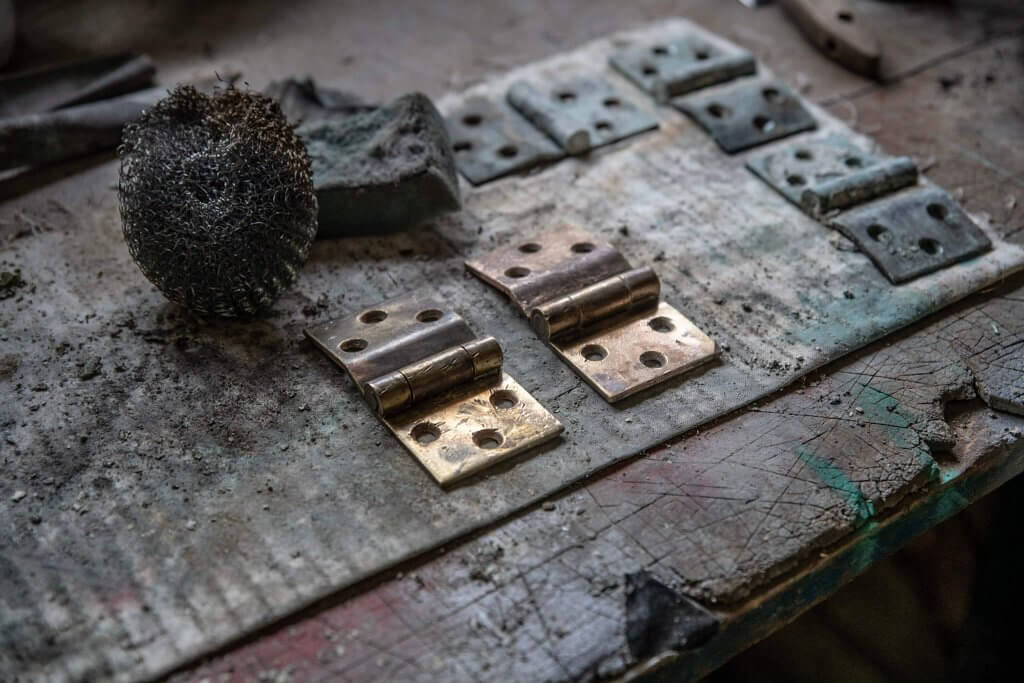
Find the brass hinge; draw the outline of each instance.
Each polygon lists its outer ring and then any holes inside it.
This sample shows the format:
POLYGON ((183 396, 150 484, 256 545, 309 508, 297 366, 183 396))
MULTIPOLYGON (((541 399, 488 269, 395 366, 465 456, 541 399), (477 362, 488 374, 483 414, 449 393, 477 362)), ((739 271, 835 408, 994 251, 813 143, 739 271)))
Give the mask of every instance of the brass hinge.
POLYGON ((442 486, 557 436, 564 427, 538 402, 504 371, 501 345, 492 337, 477 338, 462 317, 447 308, 442 300, 426 295, 413 294, 391 300, 354 316, 306 329, 306 335, 325 353, 348 373, 378 416, 442 486))
POLYGON ((660 301, 660 280, 650 267, 633 268, 615 248, 573 228, 566 228, 529 241, 495 251, 478 260, 467 262, 468 270, 506 294, 530 320, 535 332, 608 401, 617 401, 712 360, 718 353, 715 342, 672 306, 660 301))

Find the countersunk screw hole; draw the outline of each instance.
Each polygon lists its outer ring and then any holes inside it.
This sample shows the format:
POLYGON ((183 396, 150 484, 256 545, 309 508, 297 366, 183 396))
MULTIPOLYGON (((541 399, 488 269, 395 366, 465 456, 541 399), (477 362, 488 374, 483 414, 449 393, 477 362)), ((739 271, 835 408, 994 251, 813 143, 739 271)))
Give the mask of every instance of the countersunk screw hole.
POLYGON ((773 130, 776 124, 771 118, 763 115, 758 115, 753 120, 753 126, 763 133, 767 133, 773 130))
POLYGON ((604 360, 607 356, 607 352, 605 348, 596 344, 588 344, 581 349, 581 353, 585 360, 593 362, 598 362, 604 360))
POLYGON ((364 339, 358 338, 354 338, 343 341, 339 347, 343 352, 352 353, 364 350, 368 346, 368 342, 364 339))
POLYGON ((438 426, 429 422, 422 422, 415 425, 412 429, 410 433, 413 439, 420 445, 426 445, 435 441, 440 437, 441 433, 438 426))
POLYGON ((641 354, 640 359, 641 363, 646 367, 654 369, 664 367, 666 363, 666 359, 664 355, 658 352, 652 351, 648 351, 641 354))
POLYGON ((382 310, 371 310, 362 314, 359 319, 362 323, 370 324, 379 323, 387 318, 387 313, 382 310))
POLYGON ((694 54, 695 58, 700 61, 707 60, 711 54, 707 48, 702 48, 695 51, 694 54))
POLYGON ((937 220, 945 220, 948 214, 948 210, 944 205, 936 203, 929 203, 926 208, 928 215, 937 220))
POLYGON ((840 21, 849 23, 853 22, 854 18, 853 14, 848 11, 841 11, 837 13, 837 17, 840 21))
POLYGON ((498 151, 499 155, 505 158, 512 158, 518 155, 518 148, 513 145, 503 145, 498 151))
POLYGON ((825 47, 828 52, 835 52, 837 49, 837 45, 835 41, 832 37, 827 37, 825 41, 825 47))
POLYGON ((762 90, 762 95, 764 99, 768 102, 774 103, 780 101, 782 98, 780 91, 775 88, 769 87, 762 90))
POLYGON ((648 323, 649 327, 655 331, 662 333, 667 333, 674 330, 675 326, 669 318, 662 316, 651 319, 648 323))
POLYGON ((595 123, 595 128, 599 131, 606 132, 612 130, 612 124, 607 121, 599 121, 595 123))
POLYGON ((929 238, 922 238, 918 243, 921 250, 930 255, 941 253, 942 249, 941 244, 936 240, 929 238))
POLYGON ((801 186, 806 183, 806 179, 802 175, 796 174, 792 174, 786 177, 787 183, 793 186, 801 186))
POLYGON ((561 102, 568 103, 574 101, 576 98, 575 93, 568 91, 562 91, 557 93, 557 97, 561 102))
POLYGON ((891 232, 883 226, 878 224, 872 224, 867 229, 868 235, 874 240, 879 242, 888 243, 891 239, 891 232))
POLYGON ((416 316, 416 320, 422 323, 430 323, 435 322, 440 319, 443 315, 441 311, 434 309, 428 309, 418 313, 416 316))
POLYGON ((468 141, 459 141, 453 144, 453 150, 458 153, 462 152, 466 152, 472 149, 473 147, 472 143, 468 141))
POLYGON ((618 98, 614 97, 609 97, 603 100, 603 105, 608 108, 615 108, 620 106, 621 102, 618 98))
POLYGON ((591 252, 596 248, 594 244, 587 242, 583 242, 571 245, 571 251, 575 253, 587 253, 591 252))
POLYGON ((731 114, 730 110, 726 107, 717 103, 712 103, 707 106, 706 110, 713 118, 723 118, 731 114))
POLYGON ((795 153, 795 158, 802 161, 808 161, 813 159, 813 155, 810 150, 804 149, 798 149, 795 153))
POLYGON ((473 441, 480 449, 494 449, 500 446, 503 441, 503 437, 497 430, 491 429, 483 429, 473 433, 473 441))
POLYGON ((657 45, 652 48, 652 53, 658 56, 664 56, 669 54, 669 51, 667 47, 662 45, 657 45))
POLYGON ((658 74, 658 69, 652 65, 644 65, 642 68, 643 75, 648 76, 654 76, 658 74))
POLYGON ((515 266, 508 269, 504 273, 507 277, 516 279, 525 277, 530 274, 531 271, 527 268, 519 266, 515 266))
POLYGON ((493 392, 490 397, 490 401, 495 408, 502 409, 509 409, 518 404, 518 399, 513 391, 503 389, 493 392))
POLYGON ((858 157, 853 156, 845 158, 844 162, 847 167, 854 168, 860 168, 862 165, 862 160, 858 157))
POLYGON ((479 114, 467 114, 462 119, 463 123, 468 126, 477 126, 481 124, 483 119, 479 114))
POLYGON ((525 253, 534 253, 538 252, 543 248, 540 244, 532 242, 528 242, 530 243, 525 243, 519 246, 519 251, 525 253))

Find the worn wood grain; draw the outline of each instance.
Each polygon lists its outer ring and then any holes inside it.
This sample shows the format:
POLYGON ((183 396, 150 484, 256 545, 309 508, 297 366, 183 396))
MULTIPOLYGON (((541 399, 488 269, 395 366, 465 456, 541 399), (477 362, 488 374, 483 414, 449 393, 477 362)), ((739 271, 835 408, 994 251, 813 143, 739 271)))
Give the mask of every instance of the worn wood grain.
MULTIPOLYGON (((361 512, 400 501, 402 534, 426 546, 480 525, 479 504, 456 499, 440 502, 417 487, 369 477, 340 493, 335 463, 343 457, 354 471, 373 472, 383 462, 408 483, 423 475, 401 451, 380 453, 387 436, 329 364, 301 342, 302 324, 355 309, 367 296, 400 292, 421 282, 430 261, 457 261, 456 246, 428 232, 426 238, 403 236, 386 245, 365 241, 319 246, 306 285, 282 300, 277 316, 258 324, 208 324, 166 305, 134 271, 125 256, 109 190, 117 173, 107 164, 4 205, 4 268, 22 267, 28 284, 7 302, 33 323, 17 333, 5 318, 1 375, 17 397, 4 414, 6 499, 23 488, 28 494, 4 511, 4 667, 19 670, 28 663, 59 662, 58 677, 89 679, 158 671, 274 618, 284 607, 314 600, 336 576, 366 577, 384 556, 394 561, 415 552, 394 542, 395 520, 368 518, 361 512), (351 292, 332 288, 347 266, 358 263, 360 281, 351 292), (350 447, 342 454, 330 445, 339 439, 350 447)), ((153 41, 171 61, 166 75, 177 76, 218 63, 217 49, 249 67, 255 83, 307 68, 338 83, 337 64, 355 70, 368 95, 383 97, 399 89, 428 86, 437 94, 509 65, 472 59, 470 77, 448 82, 457 65, 483 49, 469 25, 504 49, 499 58, 524 62, 565 48, 566 34, 544 32, 548 25, 594 37, 636 20, 644 13, 667 14, 659 3, 626 9, 604 2, 588 20, 553 22, 551 14, 450 4, 408 9, 402 20, 390 21, 377 6, 313 25, 330 49, 312 48, 308 16, 256 13, 274 40, 251 42, 251 15, 207 57, 198 42, 184 59, 173 42, 153 41), (419 50, 451 45, 433 60, 408 59, 413 50, 404 39, 422 20, 451 40, 431 41, 419 50), (338 57, 339 34, 361 48, 355 61, 338 57), (516 31, 479 30, 493 21, 511 21, 516 31), (368 27, 387 27, 367 41, 368 27)), ((796 482, 796 490, 829 511, 800 538, 813 547, 859 516, 859 507, 796 482)), ((541 494, 527 470, 510 491, 484 491, 487 504, 511 509, 541 494)), ((785 31, 769 11, 748 24, 718 3, 694 4, 713 28, 720 21, 785 31)), ((638 420, 588 438, 643 446, 648 426, 638 420)), ((497 302, 483 297, 476 322, 488 329, 492 317, 516 326, 521 322, 497 302)), ((694 590, 706 583, 708 595, 744 592, 709 569, 691 584, 694 590)), ((572 414, 584 400, 577 385, 544 394, 572 414)), ((965 45, 959 37, 918 52, 912 67, 965 45)), ((539 561, 552 543, 545 531, 523 550, 539 561)), ((781 69, 811 57, 796 47, 778 51, 781 69)), ((627 565, 638 551, 621 535, 612 542, 627 565)), ((863 85, 839 74, 837 94, 863 85)), ((951 37, 957 23, 933 16, 931 20, 951 37)), ((521 347, 538 356, 545 350, 525 335, 521 347)), ((817 97, 830 79, 826 68, 810 92, 817 97)), ((100 20, 104 46, 119 36, 100 20)), ((566 370, 553 360, 540 370, 558 376, 566 370)), ((596 621, 588 635, 596 639, 611 622, 596 621)), ((225 4, 205 17, 235 17, 225 4)), ((566 670, 586 670, 588 657, 581 656, 566 670)), ((442 271, 445 277, 462 277, 454 263, 442 271)), ((908 457, 911 489, 920 476, 908 457)), ((445 293, 474 289, 475 285, 453 284, 445 293)), ((134 25, 141 37, 157 23, 134 25)), ((985 34, 973 23, 969 42, 985 34)), ((780 478, 772 492, 790 493, 780 478)), ((540 588, 555 595, 556 579, 540 588)), ((722 32, 744 42, 728 25, 722 32)), ((535 583, 521 583, 528 596, 535 583)))
MULTIPOLYGON (((921 531, 948 516, 1022 468, 1024 418, 974 411, 945 426, 960 437, 953 449, 935 460, 922 437, 933 428, 920 405, 973 397, 967 363, 992 351, 963 321, 1014 311, 1002 350, 1012 350, 1014 336, 1024 330, 1024 305, 1018 288, 969 306, 905 334, 893 344, 876 344, 805 387, 791 390, 765 407, 730 419, 650 454, 485 533, 447 553, 409 565, 387 579, 183 675, 176 680, 237 680, 287 673, 288 680, 587 680, 620 674, 635 666, 625 642, 624 575, 645 567, 682 592, 699 596, 724 618, 723 631, 706 646, 672 663, 666 681, 704 673, 794 616, 921 531), (949 352, 950 343, 962 349, 962 359, 949 352)), ((1019 381, 1020 369, 1008 373, 1019 381)))

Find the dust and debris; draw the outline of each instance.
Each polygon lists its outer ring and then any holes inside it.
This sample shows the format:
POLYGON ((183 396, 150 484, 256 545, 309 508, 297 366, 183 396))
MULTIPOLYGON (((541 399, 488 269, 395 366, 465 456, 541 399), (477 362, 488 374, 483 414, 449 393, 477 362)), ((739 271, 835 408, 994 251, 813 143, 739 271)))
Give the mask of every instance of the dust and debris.
POLYGON ((100 375, 102 371, 102 359, 98 356, 93 356, 78 363, 79 367, 79 379, 83 381, 87 381, 100 375))
POLYGON ((25 498, 27 494, 26 491, 20 489, 15 491, 11 497, 12 502, 16 503, 20 501, 25 498))
POLYGON ((0 271, 0 300, 6 299, 12 297, 16 294, 16 290, 26 286, 26 282, 23 278, 19 269, 11 271, 0 271))

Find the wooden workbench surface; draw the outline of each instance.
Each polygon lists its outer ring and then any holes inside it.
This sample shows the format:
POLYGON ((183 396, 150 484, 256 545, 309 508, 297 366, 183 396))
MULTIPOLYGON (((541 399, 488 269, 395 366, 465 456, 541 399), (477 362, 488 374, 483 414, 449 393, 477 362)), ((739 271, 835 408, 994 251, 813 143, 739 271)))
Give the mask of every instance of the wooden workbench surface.
MULTIPOLYGON (((816 373, 773 399, 644 454, 505 522, 318 602, 292 618, 251 633, 251 618, 225 639, 223 624, 209 627, 217 655, 193 669, 198 650, 151 649, 140 622, 121 625, 139 657, 113 655, 106 665, 139 678, 178 668, 180 679, 389 680, 534 680, 612 677, 661 666, 670 679, 704 674, 808 608, 885 554, 1020 472, 1024 420, 1009 413, 1024 387, 1024 280, 1016 278, 816 373), (627 576, 645 569, 669 588, 701 601, 721 619, 720 632, 701 648, 665 655, 656 628, 639 641, 626 639, 626 620, 642 619, 627 599, 627 576), (994 411, 977 396, 1001 398, 994 411)), ((435 96, 599 36, 667 15, 683 15, 752 49, 759 58, 851 126, 874 137, 889 153, 913 155, 934 181, 957 193, 970 211, 988 214, 1004 238, 1024 244, 1024 210, 1016 206, 1024 180, 1024 156, 1015 141, 1023 131, 1019 23, 948 8, 861 3, 864 17, 900 39, 887 44, 889 84, 883 88, 847 74, 808 49, 775 7, 758 11, 710 0, 703 2, 459 3, 392 3, 339 8, 323 1, 243 14, 226 3, 197 18, 170 3, 160 10, 103 3, 73 29, 46 28, 57 2, 26 8, 23 24, 40 29, 20 52, 21 61, 56 45, 146 49, 155 57, 167 82, 217 69, 240 69, 256 88, 273 78, 308 72, 324 82, 382 99, 415 88, 435 96), (185 18, 198 23, 171 39, 157 28, 185 18), (133 35, 111 31, 105 21, 132 27, 133 35)), ((18 212, 18 195, 8 199, 4 239, 34 239, 23 231, 66 230, 74 221, 60 210, 18 212)), ((87 518, 90 494, 120 485, 117 476, 83 482, 66 469, 52 467, 50 478, 67 477, 61 503, 78 500, 66 519, 87 518)), ((20 341, 18 348, 2 352, 7 380, 45 354, 20 341)), ((93 171, 52 199, 86 207, 93 171)), ((248 472, 241 463, 193 485, 231 488, 248 472)), ((38 404, 48 392, 21 381, 17 400, 38 404)), ((104 608, 119 595, 98 573, 93 579, 104 608)), ((10 490, 40 490, 28 472, 17 470, 10 490)), ((14 540, 34 532, 0 516, 14 540)), ((0 658, 0 666, 32 671, 30 661, 0 658)), ((67 256, 87 264, 109 246, 98 244, 97 253, 67 256)), ((75 440, 54 424, 53 441, 75 440)), ((41 646, 26 656, 44 658, 54 655, 41 646)), ((194 604, 195 623, 203 624, 202 604, 194 604)), ((3 544, 0 562, 19 550, 3 544)), ((164 328, 145 341, 167 342, 164 328)), ((128 433, 126 450, 141 438, 128 433)))

